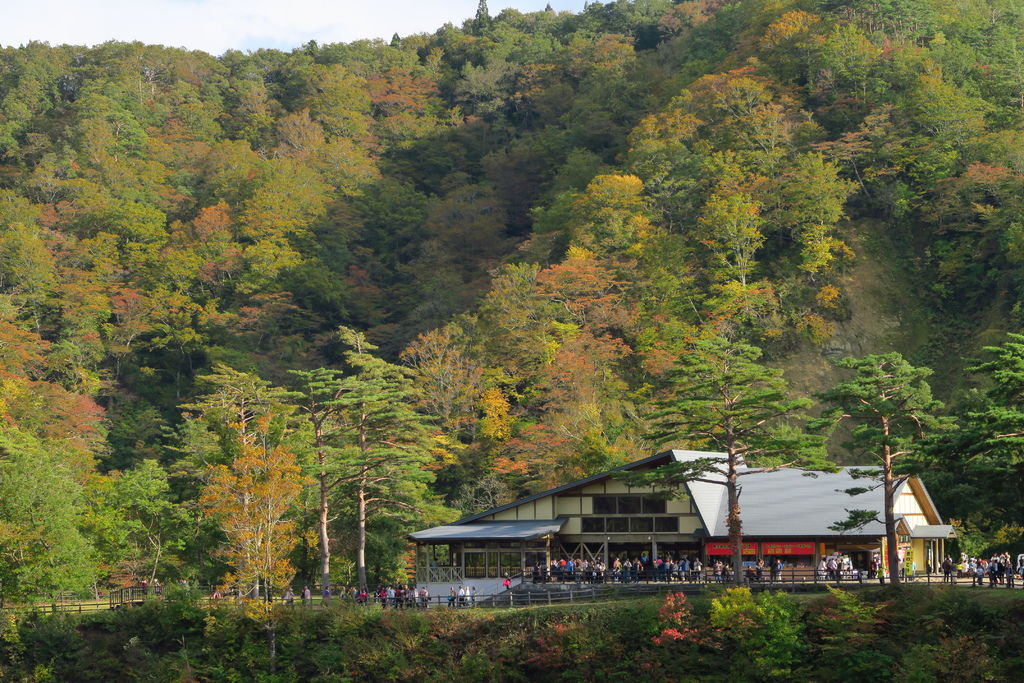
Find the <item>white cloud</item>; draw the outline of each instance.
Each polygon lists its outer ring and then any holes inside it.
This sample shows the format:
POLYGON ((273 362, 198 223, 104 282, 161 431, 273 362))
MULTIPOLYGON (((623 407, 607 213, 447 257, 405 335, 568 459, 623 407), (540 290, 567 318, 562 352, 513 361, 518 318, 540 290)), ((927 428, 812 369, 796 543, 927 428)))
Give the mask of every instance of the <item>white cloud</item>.
MULTIPOLYGON (((19 45, 35 40, 54 44, 98 44, 109 40, 130 41, 178 46, 220 54, 229 49, 254 49, 261 46, 287 49, 315 40, 321 43, 346 42, 366 38, 389 38, 396 32, 400 35, 434 31, 448 21, 458 25, 475 14, 478 0, 68 0, 0 0, 0 45, 19 45)), ((489 4, 492 16, 506 6, 530 12, 543 8, 548 0, 492 0, 489 4)), ((555 9, 581 10, 585 0, 550 0, 555 9)))

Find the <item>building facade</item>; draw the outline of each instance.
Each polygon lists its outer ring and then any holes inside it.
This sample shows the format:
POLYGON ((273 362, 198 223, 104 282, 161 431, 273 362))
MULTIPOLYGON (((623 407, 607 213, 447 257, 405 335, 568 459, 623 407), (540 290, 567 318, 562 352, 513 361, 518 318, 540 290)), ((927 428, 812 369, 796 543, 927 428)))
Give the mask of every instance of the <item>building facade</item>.
MULTIPOLYGON (((727 542, 725 486, 709 482, 689 482, 686 491, 671 497, 651 487, 632 487, 616 478, 616 472, 649 470, 675 460, 715 457, 722 454, 675 450, 666 452, 451 522, 409 535, 416 544, 417 583, 450 584, 518 575, 562 559, 586 560, 610 566, 615 559, 700 558, 706 566, 719 557, 727 562, 732 554, 727 542)), ((741 477, 741 501, 744 530, 744 560, 783 560, 787 566, 814 568, 823 556, 846 554, 856 569, 867 569, 873 557, 883 554, 884 526, 876 521, 853 533, 840 533, 828 528, 846 517, 848 508, 876 510, 882 518, 881 489, 851 497, 845 490, 865 486, 863 479, 855 480, 846 468, 834 473, 814 473, 785 469, 767 473, 745 468, 741 477)), ((901 564, 907 572, 923 572, 940 564, 953 528, 944 524, 920 479, 910 478, 899 488, 896 506, 901 564)))

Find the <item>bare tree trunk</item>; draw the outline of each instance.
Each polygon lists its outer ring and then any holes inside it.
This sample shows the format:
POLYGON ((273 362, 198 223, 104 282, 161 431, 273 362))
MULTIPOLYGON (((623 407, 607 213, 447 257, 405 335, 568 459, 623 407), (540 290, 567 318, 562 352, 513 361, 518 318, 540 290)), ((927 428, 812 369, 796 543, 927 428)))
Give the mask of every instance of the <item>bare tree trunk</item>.
POLYGON ((366 430, 365 426, 367 417, 365 407, 361 405, 360 410, 358 441, 360 453, 363 457, 363 465, 358 482, 357 497, 357 555, 356 562, 358 579, 360 588, 368 586, 365 557, 366 537, 367 509, 366 500, 367 494, 369 466, 366 459, 368 448, 366 430))
POLYGON ((368 586, 367 579, 365 555, 366 537, 366 491, 364 483, 361 480, 357 494, 357 555, 356 560, 358 581, 360 588, 368 586))
POLYGON ((151 543, 155 546, 156 552, 156 556, 153 563, 152 570, 150 573, 149 579, 150 585, 155 581, 159 563, 162 555, 162 543, 156 542, 155 544, 151 539, 151 543))
POLYGON ((727 525, 733 565, 733 583, 739 586, 742 582, 742 526, 740 508, 738 499, 739 493, 735 469, 730 462, 730 472, 726 483, 728 506, 727 525))
POLYGON ((330 580, 330 541, 328 533, 329 506, 327 476, 324 471, 319 474, 320 502, 318 524, 320 554, 321 558, 321 590, 329 588, 330 580))
POLYGON ((269 662, 270 674, 276 674, 276 647, 277 643, 276 632, 276 626, 272 625, 268 627, 268 640, 269 662))
MULTIPOLYGON (((887 553, 890 582, 898 586, 901 582, 897 544, 896 523, 894 509, 894 479, 892 469, 892 460, 890 446, 886 445, 883 452, 883 473, 884 515, 887 553)), ((883 419, 883 430, 888 435, 888 425, 887 420, 883 419)))

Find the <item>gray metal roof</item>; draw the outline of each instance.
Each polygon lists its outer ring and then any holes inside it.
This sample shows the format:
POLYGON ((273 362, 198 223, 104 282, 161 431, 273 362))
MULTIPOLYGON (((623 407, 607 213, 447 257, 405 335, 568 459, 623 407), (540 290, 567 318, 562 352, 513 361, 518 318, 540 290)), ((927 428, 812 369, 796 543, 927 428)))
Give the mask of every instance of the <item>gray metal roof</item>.
POLYGON ((952 525, 941 524, 939 525, 919 525, 911 529, 910 537, 917 538, 923 538, 934 539, 939 538, 944 539, 956 537, 952 525))
MULTIPOLYGON (((838 533, 827 527, 848 518, 847 509, 875 510, 882 518, 883 497, 881 488, 855 496, 846 495, 845 490, 870 486, 871 482, 851 477, 848 470, 861 468, 842 468, 834 473, 814 472, 792 469, 746 474, 740 478, 741 491, 740 498, 744 535, 782 537, 834 536, 838 533)), ((466 517, 446 525, 409 534, 413 540, 529 539, 560 531, 564 520, 478 522, 482 518, 545 497, 562 493, 609 477, 613 472, 628 470, 669 460, 684 461, 705 458, 724 457, 724 453, 673 450, 663 452, 609 471, 597 474, 466 517)), ((691 481, 686 486, 708 537, 726 537, 727 498, 725 486, 714 483, 691 481)), ((948 525, 919 525, 914 536, 921 538, 946 538, 948 525)), ((849 536, 884 536, 884 524, 873 521, 849 536)), ((723 474, 708 474, 703 479, 724 482, 723 474)), ((747 467, 740 471, 751 472, 747 467)))
MULTIPOLYGON (((705 484, 698 482, 689 482, 687 488, 697 513, 708 536, 715 536, 714 530, 717 526, 714 521, 721 517, 723 527, 725 512, 727 508, 725 485, 705 484)), ((725 457, 724 453, 681 450, 670 450, 673 460, 680 462, 712 457, 725 457)), ((725 474, 707 474, 703 478, 715 481, 725 481, 725 474)))
POLYGON ((410 534, 410 538, 419 541, 491 540, 495 539, 512 540, 526 540, 538 538, 551 533, 557 533, 565 523, 565 519, 556 519, 552 520, 543 520, 484 522, 438 526, 410 534))
MULTIPOLYGON (((847 467, 835 473, 813 472, 791 469, 745 475, 740 480, 740 502, 744 536, 833 536, 837 533, 827 527, 847 518, 847 509, 875 510, 882 518, 883 498, 881 488, 852 497, 843 492, 848 489, 865 487, 865 480, 851 478, 847 467)), ((711 536, 726 536, 727 497, 724 486, 700 482, 689 482, 688 487, 711 536)), ((867 536, 884 535, 884 524, 872 522, 850 535, 867 536)))

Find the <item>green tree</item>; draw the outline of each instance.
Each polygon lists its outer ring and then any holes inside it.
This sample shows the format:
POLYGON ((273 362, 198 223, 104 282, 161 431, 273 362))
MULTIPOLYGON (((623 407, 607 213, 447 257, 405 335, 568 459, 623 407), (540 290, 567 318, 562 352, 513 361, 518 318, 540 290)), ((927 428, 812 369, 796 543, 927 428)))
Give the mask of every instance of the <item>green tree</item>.
POLYGON ((350 348, 344 355, 349 371, 328 389, 331 403, 338 408, 334 460, 330 465, 329 482, 352 495, 355 501, 356 541, 356 567, 359 585, 367 585, 366 556, 368 521, 377 516, 401 517, 405 514, 422 511, 427 493, 426 486, 434 479, 429 467, 432 457, 433 436, 427 418, 414 409, 418 398, 408 370, 373 356, 370 352, 376 349, 362 334, 343 327, 340 332, 342 340, 350 348))
POLYGON ((167 472, 156 460, 148 459, 141 462, 131 469, 118 474, 112 481, 106 503, 119 512, 125 521, 125 535, 130 547, 129 562, 137 575, 146 575, 151 583, 157 576, 158 570, 167 563, 167 554, 182 547, 182 526, 188 522, 185 509, 176 505, 173 500, 167 472))
POLYGON ((710 248, 715 258, 721 264, 721 272, 725 279, 735 279, 745 286, 749 275, 756 264, 754 257, 758 249, 763 245, 765 238, 761 230, 763 220, 758 202, 743 192, 724 195, 713 194, 705 204, 698 222, 701 227, 702 242, 710 248))
POLYGON ((741 478, 784 468, 829 469, 821 438, 795 429, 789 423, 800 419, 811 403, 808 399, 792 399, 787 396, 787 385, 780 370, 768 368, 759 363, 761 351, 752 346, 719 338, 695 341, 677 357, 672 369, 666 374, 666 388, 655 401, 656 409, 650 418, 654 427, 652 436, 661 444, 674 444, 713 449, 708 456, 664 465, 650 472, 624 476, 630 483, 655 485, 678 491, 690 480, 726 487, 728 501, 727 523, 736 583, 742 581, 742 523, 740 503, 741 478))
POLYGON ((1024 335, 1011 333, 1000 345, 982 347, 987 358, 968 369, 983 376, 990 388, 983 393, 974 392, 963 401, 959 413, 959 429, 939 436, 927 449, 927 468, 922 475, 942 485, 935 487, 937 503, 953 517, 977 527, 988 535, 1008 527, 1016 527, 1024 517, 1024 389, 1024 335), (992 515, 992 509, 1002 510, 1004 514, 992 515))
POLYGON ((74 479, 74 471, 61 457, 61 444, 40 439, 19 428, 0 427, 0 601, 55 595, 62 591, 84 591, 94 582, 98 574, 94 550, 80 531, 84 506, 82 486, 74 479))
POLYGON ((345 389, 342 371, 324 368, 305 371, 299 370, 291 371, 299 382, 297 402, 301 413, 305 415, 311 428, 311 444, 315 462, 314 473, 318 489, 318 509, 317 530, 320 555, 321 587, 327 589, 330 585, 330 571, 331 549, 329 526, 332 519, 330 510, 332 493, 345 477, 336 472, 337 458, 340 454, 339 437, 346 427, 340 423, 342 406, 339 400, 345 389))
MULTIPOLYGON (((897 352, 839 360, 837 366, 853 370, 854 376, 817 396, 827 406, 821 417, 811 427, 825 429, 844 421, 852 423, 851 439, 845 446, 861 457, 876 461, 878 468, 852 470, 853 476, 873 480, 874 486, 847 490, 850 495, 857 495, 882 488, 884 523, 891 582, 900 584, 900 572, 893 566, 893 558, 897 558, 895 495, 900 486, 909 478, 906 468, 915 458, 920 458, 925 437, 930 432, 942 429, 947 423, 936 415, 944 406, 932 398, 930 387, 925 379, 933 373, 930 369, 914 367, 897 352)), ((860 528, 878 517, 875 511, 854 509, 847 520, 839 521, 835 528, 850 530, 860 528)))

